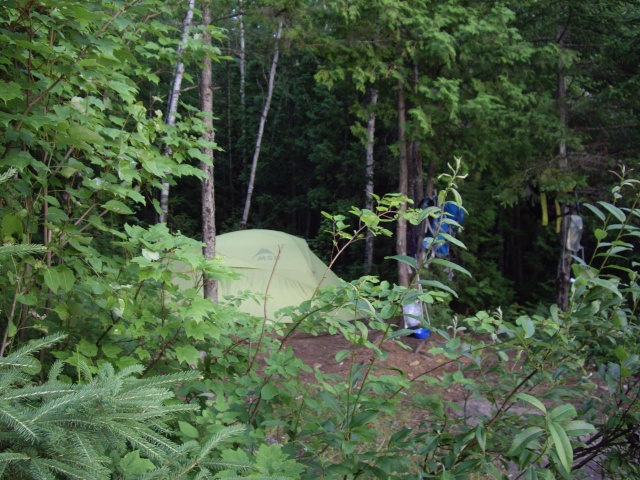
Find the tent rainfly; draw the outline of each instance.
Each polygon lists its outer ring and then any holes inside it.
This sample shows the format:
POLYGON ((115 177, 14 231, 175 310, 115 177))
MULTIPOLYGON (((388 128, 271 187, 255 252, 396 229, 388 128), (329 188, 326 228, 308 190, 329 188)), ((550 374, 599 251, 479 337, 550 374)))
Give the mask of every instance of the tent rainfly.
POLYGON ((311 299, 319 286, 340 285, 341 281, 311 250, 304 239, 278 231, 259 229, 250 229, 223 234, 216 237, 216 255, 220 256, 225 265, 231 267, 240 275, 240 279, 219 281, 219 297, 234 295, 247 290, 260 295, 259 302, 245 300, 239 310, 260 317, 264 317, 265 301, 267 318, 277 320, 275 312, 285 307, 298 305, 307 300, 311 299))

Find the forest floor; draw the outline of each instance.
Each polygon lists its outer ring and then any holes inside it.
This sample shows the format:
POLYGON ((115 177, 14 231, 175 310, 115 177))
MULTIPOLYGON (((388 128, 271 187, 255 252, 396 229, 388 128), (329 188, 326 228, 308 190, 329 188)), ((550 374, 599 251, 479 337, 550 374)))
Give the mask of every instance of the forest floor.
MULTIPOLYGON (((443 355, 429 354, 431 348, 444 344, 445 340, 433 332, 427 339, 420 339, 410 336, 401 339, 405 347, 392 340, 384 342, 382 347, 388 355, 384 361, 377 360, 375 365, 388 367, 389 371, 383 373, 391 374, 398 368, 406 372, 408 379, 416 382, 415 391, 422 393, 436 393, 444 400, 457 404, 459 409, 447 408, 448 414, 464 416, 471 425, 477 423, 476 416, 488 416, 497 409, 486 399, 469 398, 468 393, 459 385, 433 392, 428 391, 427 384, 420 381, 424 376, 442 376, 446 372, 453 372, 458 368, 455 361, 451 361, 443 355)), ((301 336, 292 338, 288 342, 292 347, 296 356, 313 369, 317 369, 326 374, 336 374, 347 378, 351 364, 349 356, 340 362, 336 361, 336 355, 339 351, 352 348, 350 342, 340 335, 326 335, 316 336, 301 336)), ((356 362, 366 364, 372 360, 374 353, 367 348, 357 348, 354 353, 356 362)), ((577 478, 591 479, 601 477, 594 475, 593 464, 579 472, 574 472, 577 478)), ((426 416, 412 412, 405 416, 414 425, 407 425, 415 428, 426 416)), ((314 372, 302 372, 302 380, 314 381, 314 372)), ((516 478, 519 474, 513 465, 507 474, 511 478, 516 478)), ((510 412, 523 413, 532 410, 522 407, 517 407, 510 412)), ((407 397, 406 406, 411 411, 411 400, 407 397)), ((504 368, 510 368, 508 362, 504 368)))

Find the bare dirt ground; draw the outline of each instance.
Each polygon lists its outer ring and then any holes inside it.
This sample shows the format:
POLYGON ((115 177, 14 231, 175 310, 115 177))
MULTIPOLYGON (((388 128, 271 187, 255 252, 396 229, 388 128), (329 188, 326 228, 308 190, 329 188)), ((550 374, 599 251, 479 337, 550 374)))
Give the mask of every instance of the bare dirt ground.
MULTIPOLYGON (((432 333, 427 339, 418 339, 412 336, 404 337, 400 340, 406 347, 401 346, 399 342, 391 340, 384 342, 382 348, 387 354, 387 358, 383 361, 377 360, 376 365, 389 367, 390 372, 395 369, 401 369, 407 373, 409 380, 416 380, 427 374, 442 375, 448 368, 453 369, 454 365, 446 365, 447 359, 441 356, 437 356, 427 353, 431 348, 444 343, 443 339, 437 335, 432 333)), ((336 361, 336 355, 339 351, 351 348, 351 344, 340 335, 324 335, 315 337, 305 336, 294 338, 289 341, 297 357, 301 359, 312 368, 317 368, 324 373, 346 376, 349 371, 349 358, 341 362, 336 361)), ((365 348, 356 349, 355 355, 357 362, 364 364, 369 363, 375 353, 365 348)), ((446 400, 457 401, 462 400, 462 392, 455 388, 445 392, 446 400)), ((313 379, 313 373, 305 373, 303 379, 313 379)))

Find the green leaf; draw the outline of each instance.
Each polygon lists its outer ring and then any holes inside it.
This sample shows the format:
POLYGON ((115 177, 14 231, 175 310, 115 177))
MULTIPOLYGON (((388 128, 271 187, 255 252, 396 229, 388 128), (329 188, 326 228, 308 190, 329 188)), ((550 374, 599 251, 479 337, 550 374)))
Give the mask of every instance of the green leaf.
POLYGON ((560 421, 576 416, 577 412, 574 406, 569 404, 565 404, 554 408, 549 414, 549 418, 553 421, 559 422, 560 421))
POLYGON ((517 454, 523 449, 527 448, 530 443, 540 437, 544 431, 541 427, 533 426, 527 428, 522 432, 516 435, 507 455, 512 455, 517 454))
POLYGON ((601 241, 605 239, 607 235, 607 232, 599 228, 594 230, 594 235, 598 241, 601 241))
POLYGON ((473 277, 469 271, 453 262, 444 259, 438 258, 434 258, 430 260, 429 259, 429 263, 437 264, 464 274, 470 277, 473 277))
POLYGON ((72 270, 63 265, 50 268, 45 271, 44 278, 45 283, 54 293, 58 293, 59 289, 61 289, 66 292, 71 291, 75 282, 75 277, 72 270))
POLYGON ((568 436, 560 424, 556 422, 551 422, 549 425, 549 431, 559 459, 567 471, 570 472, 573 464, 573 451, 568 436))
POLYGON ((128 206, 121 202, 116 200, 111 200, 106 203, 103 206, 104 209, 120 214, 124 214, 129 215, 135 213, 128 206))
POLYGON ((1 224, 1 237, 0 239, 1 241, 4 237, 13 235, 14 233, 21 234, 23 229, 22 220, 17 215, 7 214, 3 216, 1 224))
POLYGON ((95 344, 90 342, 83 338, 77 345, 77 349, 79 353, 87 357, 92 357, 96 356, 98 352, 98 348, 95 344))
POLYGON ((140 458, 140 452, 136 449, 135 451, 127 453, 119 462, 120 467, 125 475, 141 475, 155 468, 155 465, 149 459, 140 458))
POLYGON ((356 413, 350 423, 351 428, 356 428, 365 425, 374 421, 379 415, 379 411, 373 410, 364 410, 366 411, 356 413))
POLYGON ((7 101, 23 97, 21 86, 17 83, 12 81, 7 83, 3 80, 0 80, 0 99, 4 101, 6 105, 7 101))
POLYGON ((197 429, 189 423, 181 421, 178 421, 179 428, 181 433, 182 433, 186 436, 194 439, 199 437, 199 433, 197 429))
POLYGON ((272 399, 278 395, 278 390, 276 386, 270 383, 267 383, 262 387, 261 392, 261 398, 267 401, 272 399))
POLYGON ((341 406, 337 398, 332 394, 325 390, 319 393, 319 397, 333 412, 337 414, 340 421, 344 416, 344 411, 341 406))
POLYGON ((574 420, 564 423, 563 425, 565 433, 569 436, 579 436, 596 433, 595 427, 591 424, 584 421, 578 420, 574 420))
POLYGON ((519 393, 516 395, 516 399, 517 398, 527 403, 528 403, 542 411, 543 413, 547 412, 546 408, 542 402, 538 399, 537 398, 525 393, 519 393))
POLYGON ((336 362, 342 362, 351 352, 351 350, 349 350, 345 349, 338 352, 335 357, 336 362))
POLYGON ((615 218, 620 222, 622 223, 626 220, 626 216, 622 210, 621 210, 617 207, 609 203, 602 201, 597 202, 604 208, 615 218))
POLYGON ((605 221, 605 216, 603 212, 599 209, 593 205, 587 204, 583 205, 593 213, 603 222, 605 221))
POLYGON ((92 130, 86 127, 78 125, 74 125, 69 127, 67 133, 71 139, 74 145, 79 145, 83 143, 91 144, 100 143, 105 141, 103 137, 92 130))
POLYGON ((415 258, 404 255, 393 255, 395 256, 390 256, 385 258, 392 260, 396 260, 400 262, 404 263, 410 266, 414 269, 417 269, 417 262, 415 258))
POLYGON ((185 345, 176 347, 176 356, 179 362, 185 362, 190 365, 197 365, 200 360, 200 352, 196 348, 191 345, 185 345))
POLYGON ((530 338, 534 335, 535 331, 535 326, 531 318, 526 316, 521 316, 516 319, 516 323, 522 327, 524 331, 524 338, 530 338))

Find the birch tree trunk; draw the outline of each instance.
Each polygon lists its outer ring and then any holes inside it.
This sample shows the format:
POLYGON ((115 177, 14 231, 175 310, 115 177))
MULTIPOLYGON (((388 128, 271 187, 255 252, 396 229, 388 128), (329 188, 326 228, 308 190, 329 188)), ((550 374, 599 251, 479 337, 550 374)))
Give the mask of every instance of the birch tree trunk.
MULTIPOLYGON (((214 180, 213 151, 211 147, 205 147, 203 152, 209 160, 201 163, 201 168, 207 176, 202 181, 201 201, 202 205, 202 234, 205 245, 203 252, 205 259, 212 259, 215 255, 216 243, 214 180)), ((213 125, 213 96, 212 73, 212 62, 209 56, 205 55, 200 77, 200 109, 203 115, 203 122, 205 126, 204 139, 212 143, 215 139, 213 125)), ((211 22, 211 9, 210 0, 204 0, 202 7, 203 23, 204 27, 203 42, 206 46, 211 46, 211 36, 207 29, 211 22)), ((210 299, 216 304, 218 300, 218 288, 216 280, 204 275, 204 297, 210 299)))
POLYGON ((284 20, 282 14, 278 18, 278 28, 275 40, 276 40, 273 58, 271 66, 268 84, 267 98, 264 104, 259 126, 254 153, 244 209, 240 227, 242 229, 246 228, 251 205, 252 195, 254 189, 255 177, 265 125, 271 102, 275 83, 275 78, 279 54, 279 43, 282 33, 284 20))
MULTIPOLYGON (((367 125, 366 160, 365 171, 366 180, 365 193, 366 197, 365 204, 365 208, 369 210, 373 211, 374 207, 374 200, 372 195, 374 190, 374 147, 375 131, 376 113, 375 109, 378 99, 378 90, 375 88, 371 88, 371 94, 369 106, 370 110, 367 125)), ((370 274, 373 261, 373 248, 374 238, 370 231, 367 230, 365 244, 365 275, 370 274)))
MULTIPOLYGON (((404 85, 403 81, 398 81, 398 133, 399 155, 399 193, 405 197, 408 193, 408 161, 405 129, 406 117, 406 111, 404 85)), ((407 255, 407 221, 402 217, 407 209, 407 203, 403 202, 399 210, 399 216, 397 221, 396 236, 396 253, 399 255, 407 255)), ((411 275, 410 266, 403 262, 398 262, 398 285, 408 287, 411 275)))
MULTIPOLYGON (((189 30, 192 24, 194 5, 194 0, 189 0, 187 12, 183 24, 181 40, 178 46, 177 53, 177 63, 169 99, 165 123, 174 127, 176 118, 177 107, 181 89, 181 84, 184 74, 184 63, 182 60, 182 54, 188 39, 189 30)), ((162 187, 160 195, 160 202, 161 212, 159 218, 160 223, 166 222, 168 218, 168 207, 170 186, 168 177, 162 180, 162 187)), ((171 147, 165 146, 162 153, 166 156, 171 155, 171 147)))

